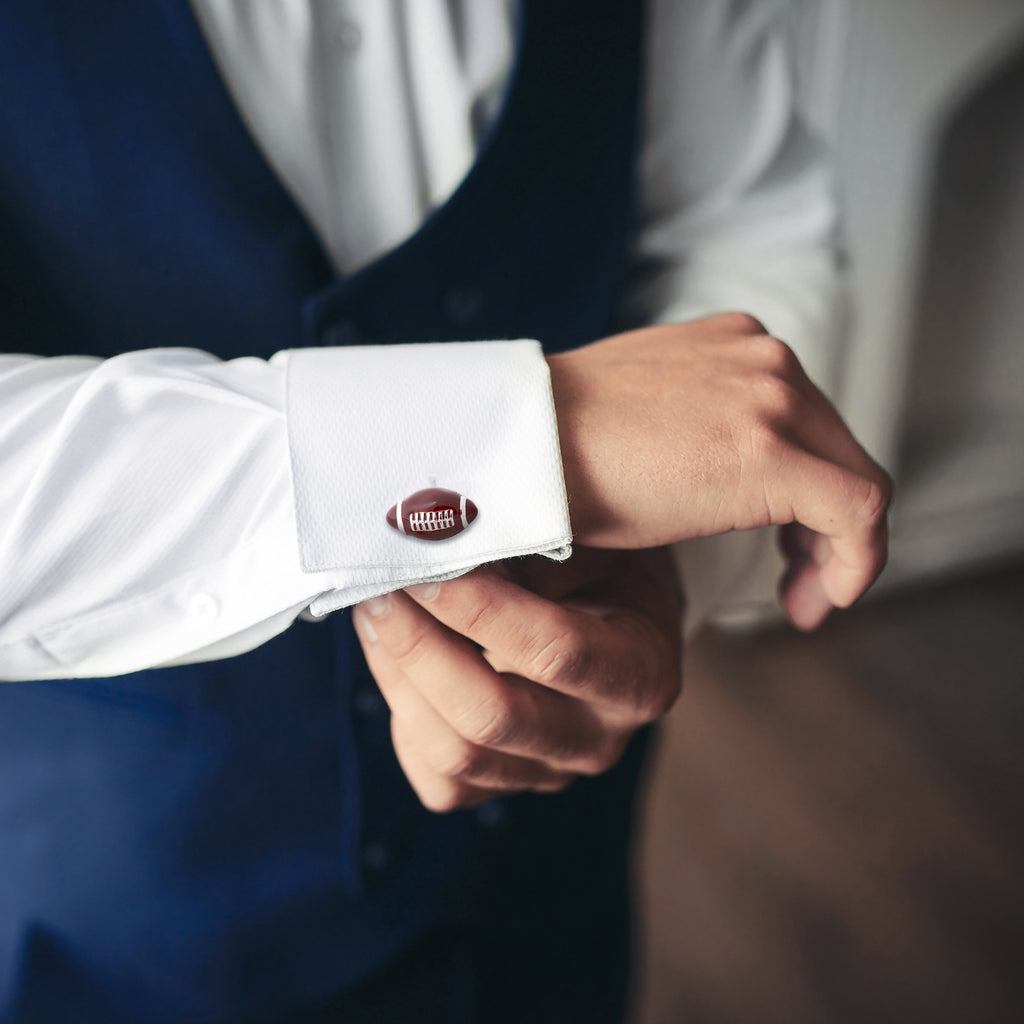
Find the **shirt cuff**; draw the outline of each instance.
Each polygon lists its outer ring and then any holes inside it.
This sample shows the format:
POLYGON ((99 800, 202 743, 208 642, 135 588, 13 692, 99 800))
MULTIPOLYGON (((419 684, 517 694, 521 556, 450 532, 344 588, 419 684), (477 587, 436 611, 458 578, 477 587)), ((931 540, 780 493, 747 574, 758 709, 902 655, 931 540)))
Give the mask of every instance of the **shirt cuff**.
POLYGON ((293 350, 276 357, 286 360, 286 412, 300 562, 303 573, 329 572, 333 587, 310 605, 315 616, 413 583, 456 576, 482 564, 514 556, 537 554, 564 560, 571 552, 571 533, 547 363, 537 342, 522 340, 293 350), (477 504, 478 518, 461 533, 440 541, 427 541, 395 531, 385 519, 388 508, 417 491, 434 486, 454 490, 477 504))

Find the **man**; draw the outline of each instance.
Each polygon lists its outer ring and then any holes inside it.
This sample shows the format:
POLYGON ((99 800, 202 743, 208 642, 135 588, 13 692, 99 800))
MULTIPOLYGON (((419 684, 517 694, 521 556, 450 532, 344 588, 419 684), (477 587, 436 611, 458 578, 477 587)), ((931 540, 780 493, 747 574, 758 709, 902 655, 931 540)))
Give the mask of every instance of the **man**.
POLYGON ((655 4, 645 27, 639 4, 194 5, 166 4, 18 9, 1 28, 3 294, 14 355, 0 361, 0 456, 4 468, 0 661, 6 678, 42 681, 2 689, 0 986, 10 1020, 303 1020, 470 1020, 616 1019, 623 1001, 628 823, 646 723, 667 707, 679 688, 676 595, 659 544, 773 523, 789 528, 788 612, 803 627, 859 596, 883 562, 886 483, 785 347, 744 314, 613 335, 618 326, 748 306, 785 334, 828 304, 831 208, 819 161, 792 112, 777 8, 655 4), (389 529, 385 509, 430 482, 464 492, 481 510, 470 530, 432 546, 389 529), (584 547, 568 564, 506 561, 527 554, 565 558, 572 540, 584 547), (640 215, 632 204, 634 150, 642 135, 640 215), (532 342, 457 345, 467 339, 543 338, 547 359, 532 342), (632 237, 632 286, 621 292, 632 237))

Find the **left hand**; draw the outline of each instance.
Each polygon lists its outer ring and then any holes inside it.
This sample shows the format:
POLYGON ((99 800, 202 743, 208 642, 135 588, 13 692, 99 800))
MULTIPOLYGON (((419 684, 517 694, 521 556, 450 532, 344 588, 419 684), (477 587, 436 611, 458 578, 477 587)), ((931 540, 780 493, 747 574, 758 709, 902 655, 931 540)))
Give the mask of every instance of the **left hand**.
POLYGON ((790 619, 801 629, 817 628, 833 607, 848 607, 875 581, 886 561, 890 479, 859 445, 831 403, 807 377, 794 353, 749 315, 730 312, 686 323, 651 326, 610 337, 548 358, 573 534, 578 542, 595 547, 644 548, 700 537, 773 525, 786 527, 784 552, 790 564, 782 585, 783 602, 790 619))
POLYGON ((634 730, 665 713, 681 690, 680 598, 669 554, 663 550, 620 552, 578 549, 567 564, 532 558, 481 569, 446 583, 421 585, 357 606, 352 614, 370 668, 392 712, 392 735, 398 760, 424 805, 435 811, 449 811, 523 789, 549 793, 566 787, 576 775, 602 773, 617 762, 634 730))

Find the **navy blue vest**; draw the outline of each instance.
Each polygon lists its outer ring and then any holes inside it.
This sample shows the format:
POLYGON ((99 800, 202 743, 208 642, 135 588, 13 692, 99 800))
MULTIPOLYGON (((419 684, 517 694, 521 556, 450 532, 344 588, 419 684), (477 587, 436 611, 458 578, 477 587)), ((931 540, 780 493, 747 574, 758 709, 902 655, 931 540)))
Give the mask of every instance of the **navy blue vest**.
MULTIPOLYGON (((515 798, 474 813, 434 816, 420 808, 394 760, 385 709, 358 653, 346 614, 322 624, 299 623, 255 652, 226 661, 106 679, 0 686, 0 1008, 10 1020, 213 1021, 291 1007, 356 982, 442 920, 473 913, 474 895, 517 870, 526 891, 532 871, 560 878, 554 893, 622 864, 633 764, 553 798, 515 798)), ((7 350, 111 355, 138 348, 188 345, 228 358, 308 345, 533 336, 557 350, 611 331, 627 239, 641 35, 639 3, 541 1, 522 5, 517 58, 503 110, 465 182, 411 239, 361 272, 334 277, 317 240, 245 131, 184 2, 38 0, 0 8, 0 298, 7 350)))

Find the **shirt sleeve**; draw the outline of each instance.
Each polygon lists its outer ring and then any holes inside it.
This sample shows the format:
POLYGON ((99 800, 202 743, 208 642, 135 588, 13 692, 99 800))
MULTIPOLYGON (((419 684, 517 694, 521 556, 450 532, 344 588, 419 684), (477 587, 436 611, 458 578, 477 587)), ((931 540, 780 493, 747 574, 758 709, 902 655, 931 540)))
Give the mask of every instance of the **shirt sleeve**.
POLYGON ((254 648, 283 630, 301 613, 320 614, 417 581, 454 576, 482 563, 525 552, 567 558, 571 538, 546 364, 536 342, 525 341, 281 353, 270 360, 221 360, 191 349, 163 349, 129 353, 112 359, 0 355, 0 679, 23 679, 114 675, 161 665, 226 657, 254 648), (479 517, 463 534, 432 544, 397 534, 384 519, 391 504, 432 483, 458 490, 478 504, 479 517))
MULTIPOLYGON (((828 393, 837 387, 847 308, 841 265, 837 191, 828 152, 803 120, 792 49, 794 4, 776 0, 723 4, 715 0, 650 0, 643 150, 640 155, 640 209, 629 283, 624 299, 624 320, 631 325, 690 320, 722 311, 747 311, 793 348, 811 378, 828 393)), ((695 540, 676 547, 686 584, 690 626, 709 618, 742 622, 779 613, 775 592, 781 564, 771 529, 695 540)))

